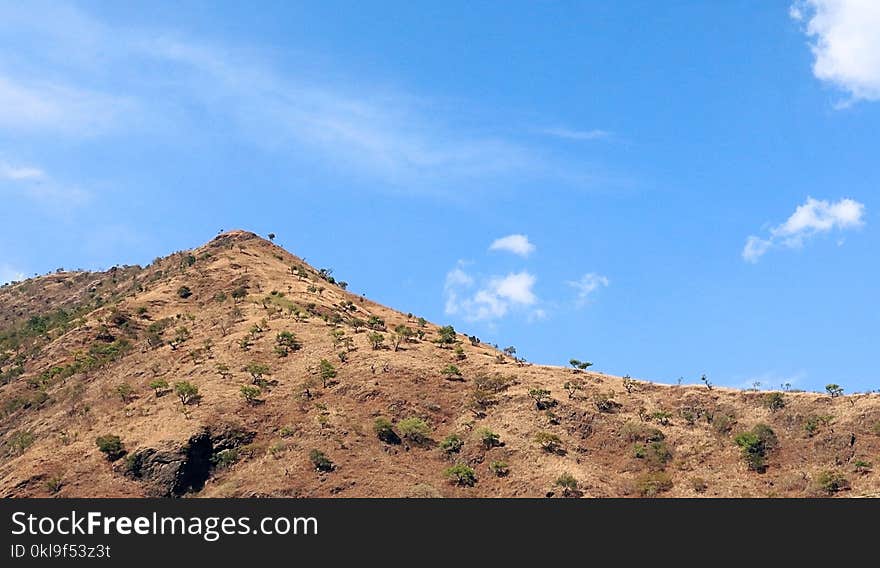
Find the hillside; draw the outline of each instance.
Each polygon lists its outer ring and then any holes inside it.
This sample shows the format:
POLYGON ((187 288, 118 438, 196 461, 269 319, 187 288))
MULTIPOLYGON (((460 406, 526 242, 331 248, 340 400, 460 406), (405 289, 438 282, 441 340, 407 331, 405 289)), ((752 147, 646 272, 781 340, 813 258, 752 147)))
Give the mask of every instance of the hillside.
POLYGON ((829 397, 825 394, 753 392, 703 386, 671 386, 518 361, 477 340, 380 305, 344 290, 332 277, 253 233, 233 230, 200 247, 161 258, 146 267, 118 267, 102 273, 60 272, 0 288, 0 496, 122 497, 159 496, 226 497, 275 496, 306 497, 506 497, 585 496, 755 497, 864 496, 880 494, 880 394, 829 397), (443 473, 457 463, 461 484, 443 473), (391 423, 377 433, 377 418, 391 423))

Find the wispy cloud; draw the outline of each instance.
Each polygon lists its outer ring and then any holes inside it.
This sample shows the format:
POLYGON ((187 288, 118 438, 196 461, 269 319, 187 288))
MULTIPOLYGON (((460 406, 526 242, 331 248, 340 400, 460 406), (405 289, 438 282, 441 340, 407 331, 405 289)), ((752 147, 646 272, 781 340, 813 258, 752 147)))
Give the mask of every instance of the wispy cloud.
POLYGON ((13 181, 38 180, 45 178, 45 174, 41 169, 28 166, 14 166, 6 163, 0 162, 0 178, 13 181))
POLYGON ((512 253, 522 257, 526 257, 536 250, 535 245, 529 241, 528 236, 520 234, 513 234, 494 240, 489 247, 489 251, 504 251, 512 253))
POLYGON ((28 165, 14 165, 4 162, 0 162, 0 189, 6 189, 29 198, 43 202, 53 207, 64 207, 81 204, 89 199, 89 193, 75 185, 58 181, 49 176, 43 169, 28 165))
MULTIPOLYGON (((292 72, 289 60, 280 66, 269 53, 245 46, 219 45, 168 31, 112 28, 73 8, 48 4, 39 18, 32 11, 0 7, 0 18, 8 14, 16 26, 47 45, 38 62, 15 61, 0 53, 0 127, 81 135, 102 133, 124 126, 126 132, 163 125, 196 137, 206 115, 212 127, 235 128, 239 137, 264 150, 286 153, 327 169, 333 175, 346 175, 383 182, 378 186, 401 192, 454 194, 463 190, 508 190, 527 179, 552 180, 558 186, 584 187, 604 176, 531 141, 510 134, 509 121, 502 125, 486 113, 465 128, 459 111, 445 101, 371 83, 368 77, 351 77, 342 82, 327 77, 339 77, 335 70, 292 72), (146 83, 137 69, 161 69, 146 83), (59 20, 72 23, 75 33, 63 27, 44 23, 59 20)), ((599 132, 558 131, 560 135, 599 136, 599 132)))
POLYGON ((570 140, 581 141, 587 141, 601 139, 609 137, 611 133, 605 130, 600 129, 580 130, 559 127, 544 129, 542 132, 547 135, 570 140))
POLYGON ((26 81, 0 73, 0 127, 12 130, 27 131, 59 132, 67 135, 88 136, 105 132, 114 126, 119 115, 130 110, 133 105, 132 101, 125 98, 79 88, 73 86, 45 81, 26 81))
POLYGON ((568 281, 567 284, 576 290, 575 307, 580 308, 585 306, 590 302, 593 295, 601 288, 609 286, 610 282, 608 278, 602 275, 594 273, 590 273, 583 275, 578 281, 568 281))
POLYGON ((864 204, 848 198, 833 202, 808 197, 805 203, 797 207, 794 213, 783 223, 770 229, 768 237, 749 236, 742 252, 742 258, 748 262, 755 263, 772 248, 800 248, 810 239, 820 234, 857 228, 864 226, 864 204))
POLYGON ((810 46, 814 56, 813 72, 816 78, 834 85, 848 93, 851 99, 840 106, 859 100, 880 101, 880 11, 880 3, 875 0, 798 0, 791 5, 790 14, 792 18, 805 24, 804 31, 812 41, 810 46))

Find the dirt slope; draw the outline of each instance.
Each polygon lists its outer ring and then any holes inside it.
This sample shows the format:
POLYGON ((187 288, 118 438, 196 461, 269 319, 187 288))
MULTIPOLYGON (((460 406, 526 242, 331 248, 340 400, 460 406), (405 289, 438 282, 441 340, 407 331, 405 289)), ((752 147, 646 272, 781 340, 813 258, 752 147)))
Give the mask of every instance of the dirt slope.
POLYGON ((104 273, 61 272, 2 287, 0 297, 0 496, 297 496, 383 497, 414 496, 475 497, 612 496, 743 497, 866 496, 880 494, 880 435, 880 394, 832 397, 813 393, 766 393, 717 388, 664 386, 594 373, 519 362, 459 333, 446 345, 439 327, 350 294, 295 256, 251 233, 233 230, 199 248, 158 259, 148 267, 118 267, 104 273), (472 467, 475 483, 457 483, 444 472, 457 463, 466 479, 472 467), (124 447, 114 454, 111 443, 101 452, 95 438, 116 434, 124 447), (184 405, 174 386, 185 381, 199 389, 184 405), (390 420, 393 433, 380 440, 374 425, 378 417, 390 420), (736 438, 754 430, 755 436, 739 438, 753 448, 751 469, 736 438), (394 350, 394 329, 405 325, 413 333, 394 350), (498 443, 483 443, 486 428, 497 434, 498 443), (333 463, 322 472, 316 449, 333 463), (449 435, 457 435, 463 444, 453 443, 441 444, 449 435), (384 346, 371 345, 376 333, 383 335, 384 346), (461 376, 440 372, 454 364, 461 376), (583 383, 569 395, 565 384, 583 383))

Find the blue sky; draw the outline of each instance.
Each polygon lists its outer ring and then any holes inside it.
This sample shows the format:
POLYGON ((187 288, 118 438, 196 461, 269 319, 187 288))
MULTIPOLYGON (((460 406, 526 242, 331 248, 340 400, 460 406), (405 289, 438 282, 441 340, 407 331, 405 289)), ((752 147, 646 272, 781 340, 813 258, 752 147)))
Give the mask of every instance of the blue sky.
POLYGON ((696 382, 704 372, 718 385, 775 387, 784 382, 812 390, 834 381, 851 391, 880 388, 875 362, 878 339, 878 139, 880 120, 880 5, 869 0, 786 2, 332 2, 162 2, 0 3, 0 281, 66 268, 95 268, 138 263, 207 241, 223 228, 277 233, 277 242, 319 267, 330 267, 358 293, 517 350, 531 361, 564 365, 571 357, 592 360, 598 370, 666 382, 696 382))

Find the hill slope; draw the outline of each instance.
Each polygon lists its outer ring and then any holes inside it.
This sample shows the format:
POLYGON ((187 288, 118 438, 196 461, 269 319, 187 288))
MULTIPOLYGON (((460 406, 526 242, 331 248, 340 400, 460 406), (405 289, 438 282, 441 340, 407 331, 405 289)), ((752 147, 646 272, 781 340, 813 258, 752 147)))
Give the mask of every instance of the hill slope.
POLYGON ((400 496, 493 497, 590 496, 858 496, 880 494, 880 475, 867 464, 880 460, 880 394, 832 397, 810 393, 757 393, 718 388, 664 386, 600 374, 519 362, 461 334, 445 337, 441 328, 351 294, 295 256, 253 234, 234 230, 199 248, 159 259, 147 267, 118 267, 103 273, 61 272, 2 287, 0 297, 0 496, 290 496, 395 497, 400 496), (464 480, 457 484, 443 472, 457 463, 464 480), (377 436, 376 419, 390 420, 392 429, 377 436), (109 437, 100 451, 95 438, 118 435, 122 449, 109 437), (395 328, 404 335, 395 349, 395 328), (477 480, 468 486, 468 466, 477 480))

